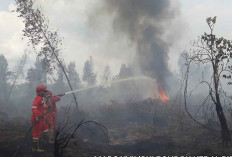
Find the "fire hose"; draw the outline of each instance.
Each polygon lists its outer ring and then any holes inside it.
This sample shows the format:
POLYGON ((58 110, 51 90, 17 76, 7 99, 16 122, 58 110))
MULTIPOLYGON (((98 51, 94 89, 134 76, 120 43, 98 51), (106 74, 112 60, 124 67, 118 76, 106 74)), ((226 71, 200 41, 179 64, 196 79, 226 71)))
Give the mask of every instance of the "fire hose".
MULTIPOLYGON (((35 121, 31 126, 27 132, 24 139, 19 146, 16 151, 13 155, 13 157, 17 157, 17 155, 19 151, 25 142, 28 136, 32 129, 38 121, 35 121)), ((71 94, 73 93, 82 91, 97 87, 102 86, 100 85, 96 85, 88 87, 75 90, 67 92, 57 95, 56 96, 61 96, 59 97, 66 95, 71 94)), ((150 78, 142 76, 140 77, 127 78, 115 81, 110 82, 113 83, 117 83, 126 81, 135 80, 146 79, 150 79, 150 78)), ((52 108, 51 108, 47 110, 49 111, 47 112, 46 112, 41 116, 38 118, 40 119, 42 118, 47 114, 52 111, 52 108)), ((48 98, 50 97, 46 97, 44 98, 48 98)), ((52 96, 52 97, 56 97, 54 96, 52 96)))

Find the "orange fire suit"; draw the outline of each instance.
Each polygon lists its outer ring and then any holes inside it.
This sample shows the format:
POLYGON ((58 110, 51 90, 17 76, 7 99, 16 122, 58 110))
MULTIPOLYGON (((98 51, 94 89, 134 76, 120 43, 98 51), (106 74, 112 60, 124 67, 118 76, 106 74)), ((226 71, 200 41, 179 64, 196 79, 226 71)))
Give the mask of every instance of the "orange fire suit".
POLYGON ((49 98, 47 102, 46 103, 47 109, 46 107, 46 112, 48 112, 45 117, 45 122, 47 123, 49 130, 50 130, 54 131, 55 129, 56 119, 57 111, 56 106, 56 102, 60 101, 61 98, 59 96, 56 96, 49 98))
POLYGON ((33 131, 32 135, 33 137, 33 141, 38 141, 38 140, 41 135, 41 133, 48 133, 48 127, 46 123, 44 121, 44 116, 43 118, 45 110, 46 107, 43 102, 43 98, 39 96, 36 96, 32 105, 32 112, 31 121, 33 124, 35 121, 36 123, 33 127, 33 131), (36 122, 36 119, 37 117, 39 120, 40 121, 36 122))

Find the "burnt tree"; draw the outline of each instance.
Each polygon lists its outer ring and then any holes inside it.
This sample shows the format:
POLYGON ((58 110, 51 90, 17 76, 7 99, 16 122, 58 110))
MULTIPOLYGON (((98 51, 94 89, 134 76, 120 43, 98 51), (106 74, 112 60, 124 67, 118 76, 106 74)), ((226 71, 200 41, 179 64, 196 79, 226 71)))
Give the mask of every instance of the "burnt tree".
MULTIPOLYGON (((209 97, 215 106, 215 110, 219 121, 220 122, 221 134, 222 143, 223 147, 228 147, 231 143, 231 139, 229 131, 225 114, 223 110, 223 105, 221 100, 224 93, 221 84, 221 77, 222 73, 230 73, 232 72, 228 65, 232 56, 232 42, 222 37, 218 39, 214 33, 213 35, 214 28, 216 21, 216 17, 213 18, 209 17, 206 21, 210 30, 210 33, 205 33, 196 40, 192 44, 194 48, 192 49, 190 53, 185 53, 185 58, 187 61, 187 75, 185 75, 185 79, 188 79, 189 67, 192 62, 206 66, 210 65, 210 70, 211 80, 209 81, 202 79, 201 83, 206 83, 209 88, 209 97)), ((186 80, 185 89, 185 98, 187 94, 187 82, 186 80)), ((185 100, 185 107, 186 105, 186 98, 185 100)), ((187 112, 191 116, 188 111, 187 112)), ((187 106, 186 109, 187 110, 187 106)))

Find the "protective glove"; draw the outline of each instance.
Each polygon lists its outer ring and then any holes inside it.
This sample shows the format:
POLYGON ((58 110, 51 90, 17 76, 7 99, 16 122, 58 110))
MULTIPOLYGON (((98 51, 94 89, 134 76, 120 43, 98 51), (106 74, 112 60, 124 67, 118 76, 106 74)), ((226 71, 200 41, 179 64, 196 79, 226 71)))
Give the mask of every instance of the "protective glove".
POLYGON ((39 120, 38 116, 37 118, 36 116, 35 121, 38 122, 39 120))
POLYGON ((52 106, 49 106, 47 107, 49 111, 50 110, 52 109, 52 106))
POLYGON ((65 95, 65 93, 63 93, 59 95, 56 95, 61 97, 65 95))

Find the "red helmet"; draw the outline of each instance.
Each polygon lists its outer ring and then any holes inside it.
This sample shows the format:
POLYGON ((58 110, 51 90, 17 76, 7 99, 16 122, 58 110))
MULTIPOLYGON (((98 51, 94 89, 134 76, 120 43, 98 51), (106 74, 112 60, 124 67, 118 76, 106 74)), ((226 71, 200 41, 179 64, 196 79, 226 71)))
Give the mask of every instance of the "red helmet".
POLYGON ((36 90, 36 94, 39 95, 45 91, 46 91, 47 87, 44 85, 40 85, 38 86, 37 86, 36 90))
POLYGON ((52 96, 52 92, 51 91, 47 91, 45 95, 45 97, 51 97, 52 96))

